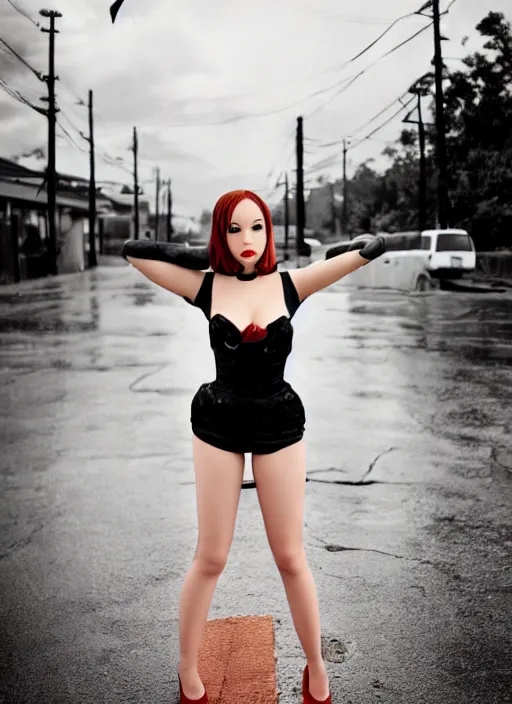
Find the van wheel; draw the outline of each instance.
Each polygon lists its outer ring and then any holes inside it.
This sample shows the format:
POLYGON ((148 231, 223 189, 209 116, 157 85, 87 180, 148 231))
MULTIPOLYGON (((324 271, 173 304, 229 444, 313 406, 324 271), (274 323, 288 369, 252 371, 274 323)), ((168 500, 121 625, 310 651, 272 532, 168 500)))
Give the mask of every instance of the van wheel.
POLYGON ((424 292, 428 290, 429 286, 429 281, 427 277, 428 276, 422 275, 417 278, 415 290, 419 292, 424 292))

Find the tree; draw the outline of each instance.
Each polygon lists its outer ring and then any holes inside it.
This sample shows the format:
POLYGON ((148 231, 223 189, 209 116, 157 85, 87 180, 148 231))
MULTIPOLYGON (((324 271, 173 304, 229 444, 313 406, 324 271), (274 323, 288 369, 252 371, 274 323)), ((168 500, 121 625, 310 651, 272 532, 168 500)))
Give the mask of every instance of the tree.
POLYGON ((212 221, 212 211, 205 209, 201 212, 201 213, 199 221, 201 226, 202 226, 206 227, 210 225, 212 221))
POLYGON ((488 53, 476 52, 464 59, 466 69, 452 72, 446 94, 447 150, 449 167, 449 187, 451 206, 451 224, 463 227, 470 231, 478 248, 491 249, 504 244, 512 245, 512 26, 501 13, 491 12, 475 27, 488 40, 483 47, 488 53))
MULTIPOLYGON (((463 59, 464 68, 447 74, 449 81, 445 93, 445 112, 447 135, 447 153, 449 168, 450 226, 468 229, 479 249, 492 249, 498 246, 512 245, 512 26, 501 13, 491 12, 477 25, 476 30, 489 40, 483 45, 486 53, 476 52, 463 59)), ((383 174, 378 174, 366 163, 361 165, 349 183, 350 230, 354 233, 368 230, 390 232, 418 228, 418 197, 419 157, 416 130, 404 130, 395 144, 382 152, 392 162, 383 174)), ((436 223, 436 208, 435 127, 427 127, 427 226, 434 227, 436 223)))

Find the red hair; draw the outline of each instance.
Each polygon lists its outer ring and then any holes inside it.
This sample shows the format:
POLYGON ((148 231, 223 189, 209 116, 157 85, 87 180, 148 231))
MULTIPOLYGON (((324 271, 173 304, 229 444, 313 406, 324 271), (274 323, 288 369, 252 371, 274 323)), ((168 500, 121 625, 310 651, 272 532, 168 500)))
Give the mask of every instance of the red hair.
POLYGON ((263 200, 254 192, 246 190, 236 190, 224 194, 218 199, 213 211, 211 236, 209 244, 209 257, 211 268, 215 272, 227 275, 232 275, 243 271, 243 265, 234 258, 229 249, 227 242, 227 233, 233 213, 237 205, 244 199, 250 199, 258 205, 262 212, 265 224, 267 239, 265 250, 254 268, 260 274, 268 274, 277 270, 277 260, 275 250, 272 220, 270 210, 263 200))

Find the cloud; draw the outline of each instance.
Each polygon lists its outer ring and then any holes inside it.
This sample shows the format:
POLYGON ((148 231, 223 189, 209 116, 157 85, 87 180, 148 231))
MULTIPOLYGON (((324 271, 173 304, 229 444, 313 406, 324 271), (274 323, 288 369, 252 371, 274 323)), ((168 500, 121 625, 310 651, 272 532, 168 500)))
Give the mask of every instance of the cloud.
MULTIPOLYGON (((96 139, 99 150, 124 159, 124 171, 98 160, 99 179, 130 180, 132 131, 135 124, 139 131, 141 180, 150 180, 159 165, 163 176, 172 178, 176 201, 195 214, 210 206, 223 191, 241 187, 264 189, 286 168, 293 183, 294 157, 293 133, 298 115, 303 115, 307 168, 333 154, 332 165, 325 169, 326 177, 339 178, 342 169, 341 148, 323 149, 318 144, 351 136, 363 137, 393 112, 361 130, 363 124, 406 91, 411 83, 429 68, 434 46, 430 29, 368 71, 338 96, 335 88, 313 98, 315 92, 353 76, 428 22, 418 16, 398 23, 372 50, 344 69, 339 68, 385 29, 384 21, 391 21, 417 7, 411 0, 389 0, 385 4, 372 0, 357 8, 357 16, 343 17, 336 0, 323 0, 321 9, 307 0, 260 0, 256 3, 241 3, 237 0, 126 0, 114 26, 111 22, 107 0, 46 0, 45 6, 61 11, 56 42, 57 95, 62 121, 84 149, 88 147, 67 120, 83 132, 87 132, 87 110, 76 101, 76 96, 86 103, 89 89, 94 90, 96 139)), ((443 31, 451 40, 442 44, 445 56, 462 56, 474 49, 475 25, 491 9, 511 15, 510 0, 458 0, 443 21, 443 31), (465 49, 459 44, 465 33, 472 37, 465 49)), ((0 92, 0 138, 10 151, 18 152, 46 144, 46 119, 0 92)), ((48 35, 41 32, 5 2, 0 2, 0 33, 38 70, 48 72, 48 35)), ((25 67, 0 49, 0 77, 37 103, 47 89, 25 67)), ((349 152, 349 173, 370 156, 382 165, 383 140, 395 140, 403 126, 399 116, 370 139, 349 152)), ((89 157, 59 138, 57 160, 60 170, 86 177, 89 157)), ((40 0, 16 0, 38 23, 49 24, 39 16, 40 0)))

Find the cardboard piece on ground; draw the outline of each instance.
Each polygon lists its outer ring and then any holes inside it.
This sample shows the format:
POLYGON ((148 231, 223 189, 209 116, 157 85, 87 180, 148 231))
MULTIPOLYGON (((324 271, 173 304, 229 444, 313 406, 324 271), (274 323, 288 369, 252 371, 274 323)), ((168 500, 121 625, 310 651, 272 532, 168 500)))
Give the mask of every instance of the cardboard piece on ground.
POLYGON ((208 694, 210 704, 278 704, 275 667, 275 642, 272 615, 235 617, 208 621, 202 639, 199 655, 199 673, 208 694))

